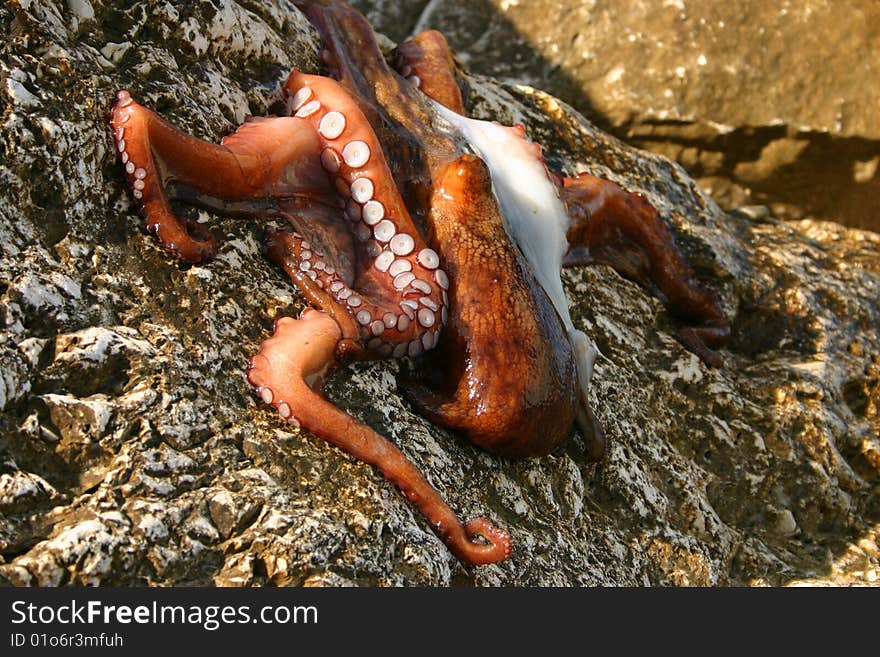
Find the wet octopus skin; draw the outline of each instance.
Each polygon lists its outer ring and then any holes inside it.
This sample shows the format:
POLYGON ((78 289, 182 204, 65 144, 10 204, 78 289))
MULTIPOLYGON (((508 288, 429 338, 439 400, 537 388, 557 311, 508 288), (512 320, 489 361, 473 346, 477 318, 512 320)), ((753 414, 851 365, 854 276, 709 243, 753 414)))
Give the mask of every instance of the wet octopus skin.
MULTIPOLYGON (((165 248, 187 262, 206 261, 218 248, 212 236, 176 217, 168 201, 173 198, 221 212, 287 220, 291 228, 267 230, 266 255, 285 270, 310 306, 298 319, 282 318, 251 361, 247 377, 262 398, 293 426, 300 426, 376 467, 424 513, 432 527, 460 560, 475 565, 507 559, 511 548, 510 535, 482 517, 463 524, 426 479, 395 445, 325 400, 322 385, 331 371, 353 360, 439 354, 442 367, 405 379, 405 392, 415 406, 432 420, 463 432, 478 445, 503 455, 519 457, 547 454, 568 437, 577 420, 592 458, 601 458, 605 436, 586 401, 583 362, 566 313, 533 272, 535 266, 510 239, 489 169, 454 126, 440 118, 440 110, 462 115, 466 109, 454 58, 439 32, 422 33, 397 48, 394 70, 384 61, 368 21, 342 1, 298 3, 324 39, 323 58, 334 79, 292 71, 284 88, 292 117, 250 118, 218 146, 185 135, 133 100, 128 92, 120 91, 110 117, 116 145, 146 227, 165 248)), ((526 140, 521 126, 504 133, 515 149, 538 162, 566 216, 562 230, 571 259, 609 263, 666 299, 670 309, 694 325, 679 332, 682 344, 715 365, 718 357, 704 342, 722 343, 730 328, 713 294, 697 284, 666 227, 650 205, 609 182, 584 175, 571 179, 548 173, 538 147, 526 140)))

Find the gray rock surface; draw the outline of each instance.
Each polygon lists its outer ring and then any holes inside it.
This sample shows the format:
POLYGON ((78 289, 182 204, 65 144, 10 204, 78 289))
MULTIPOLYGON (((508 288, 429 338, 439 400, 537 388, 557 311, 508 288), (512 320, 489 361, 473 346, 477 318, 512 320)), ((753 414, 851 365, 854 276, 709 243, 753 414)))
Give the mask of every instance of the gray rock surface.
POLYGON ((445 33, 471 71, 548 90, 629 142, 676 159, 727 208, 753 203, 772 204, 776 213, 792 218, 817 217, 880 231, 880 4, 873 0, 789 0, 785 2, 720 2, 708 0, 437 0, 422 2, 387 3, 380 0, 360 0, 379 24, 403 38, 408 30, 432 27, 445 33), (399 7, 391 13, 386 9, 388 3, 399 7))
POLYGON ((569 270, 564 277, 575 320, 601 347, 591 399, 612 441, 606 462, 586 465, 579 436, 546 458, 514 462, 490 456, 415 414, 396 392, 395 363, 363 364, 340 373, 329 388, 337 403, 397 442, 465 518, 484 514, 512 532, 516 550, 506 563, 478 568, 462 568, 398 492, 373 470, 305 433, 292 431, 251 393, 242 369, 278 316, 298 313, 303 303, 281 272, 260 257, 260 226, 224 218, 209 219, 224 243, 216 259, 200 266, 181 266, 140 232, 106 123, 114 92, 121 86, 197 136, 217 140, 250 114, 266 114, 279 99, 279 83, 292 63, 316 71, 316 43, 292 3, 208 2, 185 8, 154 0, 123 6, 114 2, 23 0, 0 7, 6 37, 0 45, 0 150, 0 573, 17 585, 101 584, 344 585, 604 585, 873 584, 877 581, 880 465, 880 237, 818 220, 781 222, 757 211, 725 214, 678 165, 619 143, 546 93, 474 77, 477 115, 525 123, 556 165, 571 173, 585 168, 645 193, 667 219, 701 276, 719 291, 736 329, 723 369, 707 369, 671 337, 676 325, 656 299, 604 267, 569 270))

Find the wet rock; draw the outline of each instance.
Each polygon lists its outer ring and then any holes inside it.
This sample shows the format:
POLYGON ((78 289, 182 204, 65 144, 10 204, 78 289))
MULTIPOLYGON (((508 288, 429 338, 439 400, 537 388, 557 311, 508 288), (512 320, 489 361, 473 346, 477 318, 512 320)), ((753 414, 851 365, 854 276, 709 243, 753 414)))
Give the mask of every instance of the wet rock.
MULTIPOLYGON (((284 275, 260 256, 260 226, 194 212, 210 224, 223 243, 216 259, 198 266, 181 265, 140 232, 106 120, 115 90, 123 87, 188 131, 216 141, 250 114, 265 115, 279 106, 279 84, 291 65, 318 71, 313 33, 290 2, 174 4, 148 0, 129 7, 95 0, 89 12, 61 12, 47 0, 0 6, 0 23, 10 31, 3 43, 0 191, 0 443, 5 465, 0 474, 0 576, 18 585, 451 585, 707 585, 805 583, 877 583, 880 464, 880 261, 878 236, 819 220, 779 221, 769 209, 725 213, 678 165, 619 143, 548 93, 472 78, 475 114, 525 124, 555 167, 570 173, 587 169, 646 195, 665 217, 703 280, 718 290, 735 329, 722 369, 708 369, 674 340, 675 322, 656 299, 606 268, 569 269, 564 278, 575 322, 601 346, 590 399, 610 437, 609 455, 600 465, 586 464, 579 436, 546 458, 515 462, 491 456, 418 416, 398 395, 395 363, 360 365, 341 372, 328 385, 334 401, 399 444, 463 517, 486 515, 512 533, 516 549, 508 562, 481 568, 463 568, 394 487, 373 470, 304 432, 294 431, 254 398, 242 370, 278 316, 297 314, 304 304, 284 275)), ((781 161, 797 153, 796 144, 779 149, 781 161)))
MULTIPOLYGON (((626 140, 678 160, 728 208, 749 203, 775 204, 777 213, 793 218, 809 216, 840 221, 852 226, 880 230, 880 124, 876 109, 880 103, 880 49, 875 36, 880 26, 880 6, 871 0, 796 0, 785 3, 720 3, 709 0, 618 0, 614 2, 571 0, 438 0, 428 3, 406 3, 408 18, 376 11, 379 26, 400 31, 434 28, 443 31, 472 71, 549 90, 626 140)), ((367 9, 383 3, 361 0, 367 9)))

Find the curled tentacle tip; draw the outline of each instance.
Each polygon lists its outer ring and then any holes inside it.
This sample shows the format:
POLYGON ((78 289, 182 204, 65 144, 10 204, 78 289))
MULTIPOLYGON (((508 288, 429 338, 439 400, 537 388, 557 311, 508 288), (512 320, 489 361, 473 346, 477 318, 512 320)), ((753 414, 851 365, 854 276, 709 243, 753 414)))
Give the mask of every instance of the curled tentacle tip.
POLYGON ((510 534, 505 530, 499 528, 486 518, 476 518, 471 520, 464 526, 469 539, 469 548, 464 556, 469 562, 475 565, 485 565, 499 562, 505 560, 510 556, 512 548, 510 534), (487 544, 478 543, 474 540, 479 536, 483 538, 487 544))
MULTIPOLYGON (((182 222, 175 217, 154 218, 148 215, 142 223, 142 227, 145 232, 156 235, 162 247, 182 260, 193 264, 203 262, 211 259, 216 255, 218 248, 218 242, 208 229, 195 222, 186 221, 182 222)), ((142 208, 145 201, 141 201, 142 208)))

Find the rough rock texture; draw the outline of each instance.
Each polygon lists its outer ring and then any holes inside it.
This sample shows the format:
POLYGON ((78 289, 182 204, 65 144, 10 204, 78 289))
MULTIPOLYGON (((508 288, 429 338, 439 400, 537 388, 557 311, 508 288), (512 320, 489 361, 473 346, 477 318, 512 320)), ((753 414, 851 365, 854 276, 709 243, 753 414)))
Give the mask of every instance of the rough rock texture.
POLYGON ((807 215, 840 221, 852 226, 880 230, 880 15, 880 5, 874 0, 788 0, 784 2, 720 2, 709 0, 438 0, 389 3, 382 0, 360 0, 379 24, 401 39, 410 29, 431 27, 443 30, 472 71, 548 90, 626 140, 680 161, 726 208, 749 203, 774 204, 775 214, 797 219, 807 215))
POLYGON ((309 435, 290 431, 272 410, 257 402, 244 378, 243 366, 278 316, 297 313, 303 304, 281 272, 260 257, 260 226, 214 217, 210 222, 224 242, 217 259, 200 266, 180 265, 140 232, 106 122, 115 89, 123 87, 193 133, 216 141, 249 114, 266 114, 278 99, 279 84, 291 63, 316 71, 316 43, 291 3, 203 2, 177 6, 153 0, 122 7, 116 2, 17 1, 1 7, 0 80, 0 337, 0 576, 15 584, 476 585, 716 585, 778 583, 875 583, 878 571, 880 455, 880 238, 820 221, 781 222, 756 212, 725 214, 676 164, 624 146, 545 93, 474 78, 476 113, 508 122, 522 120, 557 165, 570 172, 586 168, 644 193, 662 211, 701 275, 720 292, 736 331, 723 369, 709 370, 671 338, 676 325, 657 300, 605 267, 570 270, 564 278, 576 321, 601 347, 591 398, 612 442, 607 460, 599 465, 585 465, 579 437, 546 458, 517 462, 491 457, 416 415, 396 392, 395 363, 363 365, 339 373, 329 390, 336 402, 392 438, 418 463, 464 518, 483 513, 511 531, 516 547, 509 561, 489 567, 463 568, 395 489, 374 471, 309 435))

